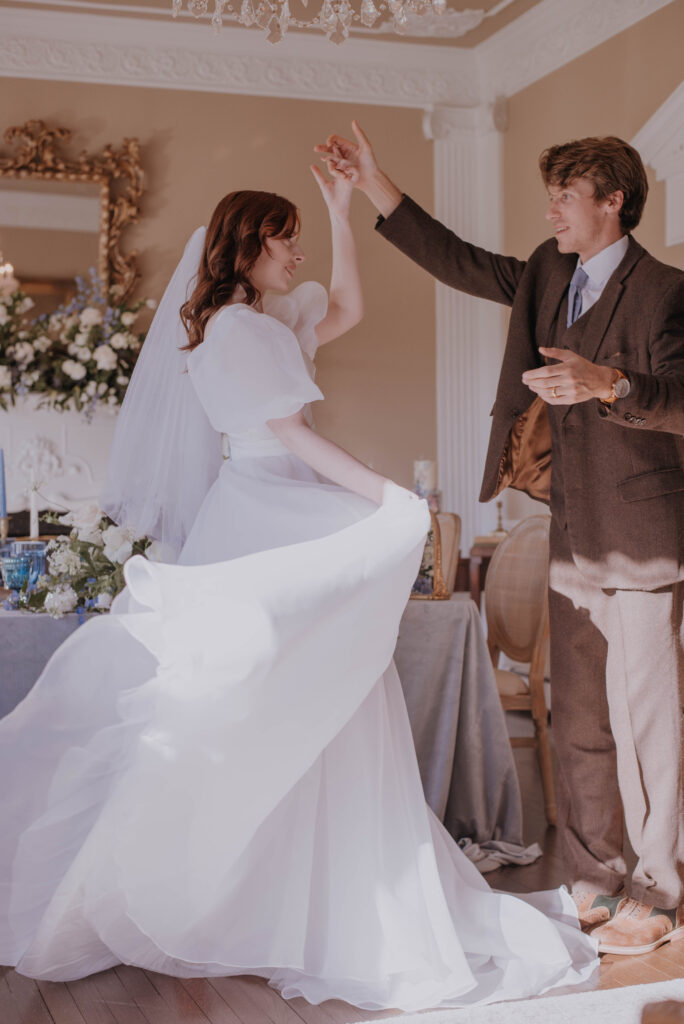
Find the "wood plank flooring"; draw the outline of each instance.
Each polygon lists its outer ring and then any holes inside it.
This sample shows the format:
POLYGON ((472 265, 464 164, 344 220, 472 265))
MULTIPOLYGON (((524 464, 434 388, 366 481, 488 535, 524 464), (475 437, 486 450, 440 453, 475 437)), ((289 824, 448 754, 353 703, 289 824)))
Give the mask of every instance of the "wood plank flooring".
MULTIPOLYGON (((333 1000, 314 1007, 299 999, 285 1001, 261 979, 250 977, 180 980, 122 965, 89 978, 64 984, 29 980, 8 968, 0 968, 0 1024, 343 1024, 392 1016, 394 1012, 370 1013, 333 1000)), ((539 779, 532 750, 523 748, 515 751, 524 802, 526 842, 540 842, 545 856, 532 866, 502 868, 486 876, 493 886, 513 893, 556 887, 564 881, 554 829, 546 829, 539 779)), ((653 953, 639 958, 605 956, 592 986, 605 989, 684 977, 684 942, 665 946, 653 953)))

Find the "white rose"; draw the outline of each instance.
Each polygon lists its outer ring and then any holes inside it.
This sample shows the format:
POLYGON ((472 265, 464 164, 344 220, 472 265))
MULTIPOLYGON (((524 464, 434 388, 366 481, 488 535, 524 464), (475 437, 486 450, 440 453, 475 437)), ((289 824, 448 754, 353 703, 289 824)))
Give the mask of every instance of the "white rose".
POLYGON ((99 309, 92 307, 86 307, 79 316, 81 328, 88 328, 101 323, 103 318, 102 313, 99 309))
POLYGON ((19 305, 17 311, 21 314, 27 312, 34 307, 35 304, 31 298, 27 296, 22 301, 19 305))
POLYGON ((10 369, 6 366, 0 366, 0 389, 6 389, 11 387, 12 381, 12 377, 10 369))
POLYGON ((118 395, 114 394, 110 394, 107 399, 107 406, 112 407, 117 406, 119 403, 118 395))
POLYGON ((54 591, 46 596, 44 605, 47 612, 53 617, 57 618, 71 611, 76 607, 77 601, 77 595, 71 586, 60 586, 54 591))
POLYGON ((35 353, 33 346, 30 342, 24 341, 19 341, 14 347, 14 357, 18 363, 26 365, 34 359, 35 353))
POLYGON ((94 396, 96 392, 97 388, 97 384, 94 380, 90 380, 84 389, 84 393, 88 396, 94 396))
POLYGON ((94 607, 103 610, 107 610, 111 607, 112 601, 112 595, 108 593, 101 593, 96 596, 94 600, 94 607))
POLYGON ((5 306, 0 304, 0 326, 6 324, 10 318, 5 306))
POLYGON ((115 382, 121 386, 127 385, 129 381, 129 377, 124 375, 118 375, 115 382))
POLYGON ((29 372, 25 372, 22 376, 21 383, 25 386, 30 388, 36 383, 40 376, 40 372, 37 370, 29 372))
POLYGON ((79 315, 75 312, 64 318, 63 325, 66 330, 69 330, 79 322, 79 315))
POLYGON ((93 356, 98 369, 107 371, 115 369, 118 361, 116 354, 112 348, 106 344, 102 344, 94 349, 93 356))
POLYGON ((97 386, 96 392, 98 397, 102 397, 108 390, 108 385, 103 382, 99 382, 97 386))
POLYGON ((120 319, 122 324, 127 327, 132 326, 135 322, 137 318, 137 314, 132 311, 127 311, 122 314, 120 319))
POLYGON ((83 379, 86 375, 86 369, 82 364, 73 360, 67 360, 62 363, 62 369, 72 380, 77 381, 83 379))
POLYGON ((128 540, 115 549, 106 547, 105 546, 104 551, 105 556, 112 562, 117 562, 123 565, 132 554, 132 542, 128 540))
POLYGON ((104 555, 112 562, 116 562, 123 563, 132 555, 132 543, 135 538, 133 533, 129 529, 116 526, 112 526, 105 529, 102 533, 104 545, 104 555))
POLYGON ((111 336, 109 340, 109 345, 114 349, 123 349, 128 347, 128 334, 121 332, 117 332, 111 336))
POLYGON ((75 506, 67 513, 60 517, 61 522, 67 526, 71 526, 79 530, 93 530, 97 529, 104 514, 101 510, 96 502, 85 502, 75 506))
POLYGON ((51 346, 52 342, 50 338, 46 335, 42 335, 34 340, 33 344, 35 349, 40 352, 44 352, 48 350, 51 346))
POLYGON ((154 299, 149 299, 145 301, 145 306, 150 309, 156 309, 157 305, 157 301, 154 299))
POLYGON ((88 362, 91 358, 91 351, 88 347, 82 346, 75 346, 73 353, 78 360, 82 362, 88 362))
POLYGON ((147 547, 144 554, 147 559, 154 562, 162 562, 164 553, 163 548, 163 544, 159 541, 155 540, 147 547))
POLYGON ((63 324, 63 319, 61 315, 57 314, 52 314, 49 318, 48 324, 51 331, 58 332, 62 328, 63 324))

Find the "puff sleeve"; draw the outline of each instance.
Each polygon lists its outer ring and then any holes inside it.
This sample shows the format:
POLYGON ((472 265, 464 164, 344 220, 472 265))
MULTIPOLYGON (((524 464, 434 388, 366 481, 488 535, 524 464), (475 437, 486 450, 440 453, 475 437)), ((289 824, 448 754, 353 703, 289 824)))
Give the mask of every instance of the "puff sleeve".
POLYGON ((188 371, 197 394, 213 427, 218 431, 229 434, 238 434, 264 425, 268 420, 282 418, 293 414, 310 402, 323 399, 323 395, 311 377, 298 341, 291 329, 273 316, 259 313, 247 306, 235 304, 223 310, 202 343, 190 353, 187 363, 188 371))
POLYGON ((309 358, 313 359, 318 346, 318 340, 315 329, 317 324, 323 320, 327 313, 328 297, 326 290, 319 282, 309 281, 302 283, 286 295, 265 295, 264 306, 265 311, 287 325, 297 337, 301 348, 309 358))

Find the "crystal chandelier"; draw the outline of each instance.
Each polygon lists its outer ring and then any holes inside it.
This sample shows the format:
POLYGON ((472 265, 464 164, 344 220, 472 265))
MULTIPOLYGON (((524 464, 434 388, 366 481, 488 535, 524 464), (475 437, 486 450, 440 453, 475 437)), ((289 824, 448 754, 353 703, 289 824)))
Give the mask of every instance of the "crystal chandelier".
MULTIPOLYGON (((369 31, 384 14, 394 32, 405 36, 417 16, 432 15, 443 16, 447 10, 447 0, 362 0, 357 11, 348 0, 323 0, 319 12, 307 20, 296 18, 291 11, 289 0, 215 0, 210 22, 216 32, 220 31, 224 17, 228 17, 247 27, 254 25, 266 31, 269 43, 281 42, 290 26, 322 30, 330 41, 340 45, 348 36, 353 24, 369 31)), ((451 14, 464 19, 463 31, 469 30, 514 0, 503 0, 490 12, 468 10, 451 14)), ((209 14, 209 0, 188 0, 187 8, 197 18, 209 14)), ((172 0, 172 13, 175 18, 182 10, 184 0, 172 0)), ((309 0, 298 0, 304 7, 308 7, 309 0)), ((462 34, 458 31, 450 34, 462 34)))

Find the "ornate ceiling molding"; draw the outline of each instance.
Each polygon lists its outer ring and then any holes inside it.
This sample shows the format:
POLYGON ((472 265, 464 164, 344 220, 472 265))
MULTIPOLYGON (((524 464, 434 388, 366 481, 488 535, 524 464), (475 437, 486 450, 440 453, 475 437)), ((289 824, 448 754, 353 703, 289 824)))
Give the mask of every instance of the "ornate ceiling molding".
POLYGON ((435 103, 475 105, 480 97, 473 51, 455 52, 449 48, 350 39, 337 49, 324 38, 290 34, 276 50, 267 44, 260 33, 228 26, 215 38, 204 25, 126 19, 118 17, 25 11, 13 11, 0 38, 0 75, 306 99, 367 103, 420 109, 435 103))
POLYGON ((555 0, 544 0, 475 48, 486 100, 511 96, 570 62, 665 6, 674 0, 555 0))
POLYGON ((203 24, 93 14, 77 14, 67 10, 5 9, 0 44, 0 76, 49 79, 384 105, 419 109, 439 105, 471 107, 512 95, 674 0, 545 0, 475 48, 349 38, 339 49, 320 36, 290 33, 276 49, 267 45, 260 33, 227 25, 217 38, 203 24))

